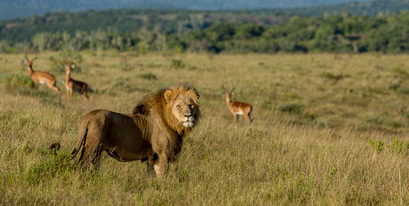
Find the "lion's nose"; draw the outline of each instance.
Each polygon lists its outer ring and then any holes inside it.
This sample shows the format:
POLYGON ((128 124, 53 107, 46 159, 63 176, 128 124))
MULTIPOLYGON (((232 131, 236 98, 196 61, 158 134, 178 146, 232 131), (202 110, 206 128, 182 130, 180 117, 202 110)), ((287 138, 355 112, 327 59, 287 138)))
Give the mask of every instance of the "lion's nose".
POLYGON ((184 115, 185 117, 189 119, 192 115, 193 114, 191 114, 184 115))

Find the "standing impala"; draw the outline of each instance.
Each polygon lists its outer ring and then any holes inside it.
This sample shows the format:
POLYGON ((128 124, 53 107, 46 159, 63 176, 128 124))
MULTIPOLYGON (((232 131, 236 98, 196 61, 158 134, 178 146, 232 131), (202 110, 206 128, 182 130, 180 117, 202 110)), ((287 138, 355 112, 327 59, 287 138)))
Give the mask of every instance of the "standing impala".
POLYGON ((55 85, 57 81, 57 80, 54 76, 47 72, 41 71, 34 71, 32 67, 33 65, 34 60, 38 58, 36 57, 34 58, 30 61, 27 56, 28 55, 25 55, 25 59, 28 66, 28 71, 30 78, 34 81, 36 89, 37 87, 38 89, 38 83, 43 84, 47 84, 48 87, 55 91, 59 94, 61 94, 60 89, 55 85))
POLYGON ((72 79, 70 76, 71 70, 75 68, 75 64, 73 63, 69 64, 71 65, 66 64, 64 65, 66 69, 66 83, 65 83, 67 94, 67 98, 68 100, 72 100, 73 92, 79 92, 82 96, 84 98, 87 100, 90 98, 87 95, 87 89, 88 85, 86 83, 72 79))
MULTIPOLYGON (((226 103, 231 112, 234 116, 235 121, 237 121, 238 117, 238 115, 243 115, 244 119, 249 120, 251 124, 253 120, 251 118, 252 107, 250 104, 243 102, 236 102, 238 101, 233 102, 231 99, 231 96, 235 94, 233 92, 234 88, 234 85, 232 89, 230 92, 225 92, 224 90, 224 93, 226 97, 226 103)), ((222 87, 223 91, 224 89, 224 84, 222 87)))

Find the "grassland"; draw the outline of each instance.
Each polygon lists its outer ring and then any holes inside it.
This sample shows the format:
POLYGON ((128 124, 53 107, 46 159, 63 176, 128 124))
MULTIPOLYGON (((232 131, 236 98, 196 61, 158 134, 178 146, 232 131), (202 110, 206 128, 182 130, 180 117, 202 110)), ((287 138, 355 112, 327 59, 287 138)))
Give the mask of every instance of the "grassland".
MULTIPOLYGON (((57 83, 64 95, 58 96, 42 84, 36 91, 28 77, 23 55, 0 55, 0 205, 300 205, 409 205, 409 139, 408 135, 409 111, 409 63, 407 55, 384 55, 376 54, 354 55, 317 54, 269 55, 208 55, 190 54, 170 55, 105 52, 78 52, 73 56, 80 68, 72 73, 72 78, 87 82, 91 86, 90 101, 86 102, 77 94, 72 102, 68 102, 62 84, 57 83), (183 149, 177 162, 173 163, 166 178, 160 179, 148 178, 145 165, 138 162, 120 163, 104 154, 100 171, 88 172, 75 162, 69 160, 78 130, 77 126, 82 116, 92 110, 102 108, 129 114, 136 103, 146 94, 180 82, 189 82, 195 85, 201 95, 202 119, 194 131, 185 138, 183 149), (223 82, 227 86, 235 85, 236 93, 233 99, 252 103, 255 121, 250 125, 242 119, 235 123, 225 104, 221 88, 223 82), (61 142, 62 148, 55 156, 46 149, 52 142, 61 142)), ((38 53, 39 58, 34 64, 34 69, 49 71, 59 78, 64 79, 63 67, 59 64, 65 53, 38 53)))

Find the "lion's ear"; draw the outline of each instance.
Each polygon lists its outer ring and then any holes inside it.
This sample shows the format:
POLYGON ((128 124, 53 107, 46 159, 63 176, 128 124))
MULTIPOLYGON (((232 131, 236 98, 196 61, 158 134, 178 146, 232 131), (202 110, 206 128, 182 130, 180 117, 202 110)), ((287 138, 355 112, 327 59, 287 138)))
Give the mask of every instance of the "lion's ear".
POLYGON ((166 92, 165 90, 164 97, 167 103, 169 103, 172 99, 173 92, 171 90, 167 90, 166 92))
POLYGON ((192 89, 188 91, 187 92, 187 93, 190 97, 191 98, 195 100, 197 100, 201 97, 200 96, 196 89, 192 89))
POLYGON ((197 97, 198 100, 200 98, 200 96, 197 90, 194 88, 193 91, 194 93, 197 97))
POLYGON ((200 96, 196 89, 192 89, 187 92, 187 93, 191 99, 195 102, 196 105, 200 106, 199 102, 198 101, 200 97, 200 96))

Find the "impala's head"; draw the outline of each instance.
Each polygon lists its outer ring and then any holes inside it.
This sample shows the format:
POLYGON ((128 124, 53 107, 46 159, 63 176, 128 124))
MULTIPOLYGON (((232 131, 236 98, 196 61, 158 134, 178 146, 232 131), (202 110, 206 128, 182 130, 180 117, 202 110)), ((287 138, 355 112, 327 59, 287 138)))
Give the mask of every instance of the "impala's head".
POLYGON ((33 63, 36 58, 37 60, 37 56, 31 60, 28 60, 30 59, 26 56, 28 55, 25 55, 25 61, 30 69, 31 68, 32 68, 33 63))
POLYGON ((75 63, 71 62, 72 63, 64 63, 64 67, 66 68, 66 73, 70 73, 72 71, 70 70, 76 68, 76 67, 75 63))
POLYGON ((234 85, 233 87, 228 93, 224 87, 224 84, 222 85, 223 93, 225 96, 227 101, 228 99, 230 101, 232 95, 233 97, 234 93, 235 92, 233 92, 235 88, 234 89, 234 85))

